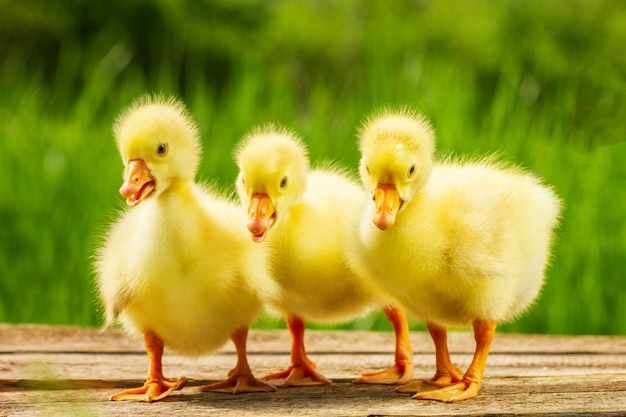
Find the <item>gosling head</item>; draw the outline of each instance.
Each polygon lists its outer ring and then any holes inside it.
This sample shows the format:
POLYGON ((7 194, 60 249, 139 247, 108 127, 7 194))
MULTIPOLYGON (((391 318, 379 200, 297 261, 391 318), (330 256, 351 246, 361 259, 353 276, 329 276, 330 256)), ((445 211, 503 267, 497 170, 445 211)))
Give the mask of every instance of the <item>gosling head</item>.
POLYGON ((193 180, 199 163, 201 148, 197 126, 181 101, 175 98, 156 95, 144 95, 123 111, 116 121, 113 128, 118 148, 125 166, 124 181, 119 191, 129 206, 135 206, 149 198, 157 195, 178 180, 193 180))
POLYGON ((248 221, 247 226, 255 242, 261 242, 275 223, 280 221, 303 193, 305 189, 309 167, 308 153, 305 145, 294 133, 284 128, 269 125, 254 130, 244 138, 235 151, 235 159, 239 168, 236 187, 241 201, 248 209, 248 221))
POLYGON ((398 212, 403 209, 404 204, 411 200, 427 181, 432 170, 432 161, 435 145, 434 132, 429 122, 422 116, 407 109, 393 110, 386 109, 379 112, 368 118, 360 130, 358 138, 361 157, 359 169, 362 180, 377 209, 372 222, 381 230, 385 230, 393 226, 398 212))

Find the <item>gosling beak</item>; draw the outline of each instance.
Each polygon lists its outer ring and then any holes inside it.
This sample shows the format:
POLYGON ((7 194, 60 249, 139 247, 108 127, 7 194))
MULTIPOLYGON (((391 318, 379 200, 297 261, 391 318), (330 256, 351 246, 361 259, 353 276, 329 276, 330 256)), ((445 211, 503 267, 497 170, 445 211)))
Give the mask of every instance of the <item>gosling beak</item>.
POLYGON ((385 230, 393 226, 395 222, 396 216, 401 204, 401 199, 398 191, 394 184, 378 184, 374 194, 374 198, 376 210, 373 220, 374 224, 381 230, 385 230))
POLYGON ((276 213, 272 203, 268 195, 259 193, 252 194, 248 212, 249 219, 247 225, 248 229, 252 235, 252 240, 258 243, 264 240, 266 233, 275 221, 276 213))
POLYGON ((127 205, 134 206, 138 204, 150 195, 155 190, 155 182, 147 166, 143 160, 137 159, 129 161, 126 167, 124 177, 124 181, 119 190, 120 194, 126 198, 127 205))

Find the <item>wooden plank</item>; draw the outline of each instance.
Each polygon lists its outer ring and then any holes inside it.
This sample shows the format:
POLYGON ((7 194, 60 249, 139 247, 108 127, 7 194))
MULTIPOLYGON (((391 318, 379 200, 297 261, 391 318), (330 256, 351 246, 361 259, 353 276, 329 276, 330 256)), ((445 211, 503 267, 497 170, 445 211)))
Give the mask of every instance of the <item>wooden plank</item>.
MULTIPOLYGON (((157 404, 119 403, 107 401, 108 396, 122 388, 139 385, 145 376, 147 361, 141 341, 129 337, 116 328, 99 335, 97 329, 85 328, 0 324, 0 416, 53 415, 216 415, 224 416, 403 415, 411 416, 494 415, 626 415, 626 338, 601 336, 567 337, 497 334, 489 359, 482 390, 477 398, 456 404, 449 404, 412 400, 409 394, 397 394, 390 386, 353 385, 350 381, 365 370, 380 369, 390 365, 393 357, 393 337, 392 333, 317 331, 307 331, 307 342, 310 355, 318 364, 320 371, 335 381, 331 386, 279 389, 276 393, 231 395, 199 392, 198 385, 222 379, 235 362, 234 352, 230 345, 215 354, 191 359, 167 353, 164 359, 164 371, 170 377, 186 376, 192 379, 180 394, 157 404)), ((285 368, 289 361, 289 336, 286 331, 266 331, 252 330, 249 342, 251 367, 258 376, 285 368)), ((431 377, 434 365, 432 342, 426 333, 415 332, 411 336, 415 350, 416 378, 431 377)), ((462 368, 470 362, 474 347, 472 333, 454 332, 449 336, 453 359, 462 368)))
POLYGON ((1 406, 13 416, 40 415, 160 415, 281 416, 285 415, 308 416, 348 416, 383 415, 428 416, 479 415, 623 415, 624 405, 623 396, 625 380, 623 376, 607 380, 603 378, 591 378, 588 384, 580 380, 576 391, 569 389, 570 381, 565 381, 565 388, 548 380, 540 384, 533 380, 522 378, 490 379, 477 398, 457 404, 446 404, 413 400, 406 394, 395 393, 388 387, 355 385, 345 382, 335 383, 331 386, 281 389, 274 393, 233 395, 198 392, 194 387, 186 388, 183 395, 178 395, 160 403, 146 404, 109 402, 101 396, 111 390, 41 391, 22 391, 18 397, 3 398, 1 406))

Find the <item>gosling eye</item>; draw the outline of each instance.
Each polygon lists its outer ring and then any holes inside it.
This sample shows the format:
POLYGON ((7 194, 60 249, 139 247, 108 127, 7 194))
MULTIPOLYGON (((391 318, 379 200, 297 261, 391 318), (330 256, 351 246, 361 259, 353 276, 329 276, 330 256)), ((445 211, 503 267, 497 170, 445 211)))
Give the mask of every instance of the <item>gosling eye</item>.
POLYGON ((280 183, 280 187, 281 189, 286 187, 287 183, 287 176, 283 177, 280 183))
POLYGON ((241 181, 242 185, 244 185, 245 187, 246 181, 245 183, 245 178, 243 177, 241 177, 241 181))
POLYGON ((415 171, 415 166, 413 163, 409 169, 407 174, 408 178, 410 178, 414 175, 415 171))
POLYGON ((159 144, 157 148, 157 153, 159 156, 163 156, 167 154, 168 150, 168 148, 167 144, 163 143, 161 144, 159 144))
POLYGON ((368 165, 366 165, 365 168, 368 175, 371 175, 371 173, 368 165))

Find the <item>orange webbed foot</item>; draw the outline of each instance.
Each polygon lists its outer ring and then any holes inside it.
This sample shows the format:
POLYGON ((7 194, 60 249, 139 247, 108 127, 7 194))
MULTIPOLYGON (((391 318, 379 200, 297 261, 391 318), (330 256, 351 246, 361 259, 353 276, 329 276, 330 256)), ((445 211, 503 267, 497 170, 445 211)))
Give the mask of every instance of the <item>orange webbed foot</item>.
POLYGON ((463 371, 459 368, 451 364, 450 368, 443 372, 438 373, 431 379, 412 382, 401 386, 395 389, 398 392, 404 393, 406 392, 413 393, 428 392, 449 386, 455 384, 463 379, 463 371))
POLYGON ((480 389, 480 383, 478 382, 464 380, 445 387, 432 390, 419 391, 413 398, 423 400, 433 400, 445 402, 456 402, 466 400, 475 397, 478 393, 480 389))
POLYGON ((473 324, 476 343, 476 348, 472 362, 461 380, 448 386, 430 391, 419 392, 412 398, 427 400, 435 400, 445 402, 456 402, 466 400, 475 397, 479 392, 487 358, 495 330, 496 325, 495 321, 488 321, 476 319, 473 324))
POLYGON ((188 380, 184 377, 177 380, 172 380, 164 378, 152 379, 147 380, 142 387, 126 390, 113 395, 109 399, 112 401, 129 401, 152 402, 161 400, 169 395, 174 391, 182 389, 186 384, 188 380))
POLYGON ((284 371, 268 375, 262 378, 265 381, 275 386, 280 386, 284 387, 293 386, 314 386, 332 384, 331 380, 325 377, 314 369, 314 366, 308 365, 293 365, 284 371))
POLYGON ((232 333, 231 338, 234 342, 237 354, 237 365, 228 374, 228 378, 223 381, 199 387, 201 391, 206 391, 230 393, 234 394, 248 392, 265 392, 276 391, 275 387, 254 377, 247 361, 246 346, 248 331, 247 326, 243 326, 232 333))
POLYGON ((413 363, 407 364, 397 364, 383 371, 367 373, 363 373, 361 377, 352 382, 356 384, 371 384, 392 385, 397 384, 397 385, 409 383, 413 376, 413 363))
POLYGON ((223 381, 211 384, 201 386, 199 390, 206 392, 219 392, 236 394, 238 393, 261 392, 269 392, 276 391, 276 388, 272 385, 258 379, 251 375, 243 375, 237 372, 230 371, 228 378, 223 381))
POLYGON ((383 311, 394 329, 396 342, 395 351, 395 362, 394 366, 380 372, 363 373, 361 377, 352 382, 356 384, 367 384, 400 385, 405 384, 412 380, 414 368, 413 363, 413 352, 410 338, 408 322, 405 312, 401 308, 390 305, 384 308, 383 311))
POLYGON ((286 320, 289 331, 292 337, 291 360, 291 366, 283 371, 268 375, 261 379, 273 385, 282 387, 295 386, 312 386, 332 384, 332 381, 316 371, 317 366, 315 362, 308 358, 304 344, 304 333, 305 327, 303 318, 293 315, 288 315, 286 320))

